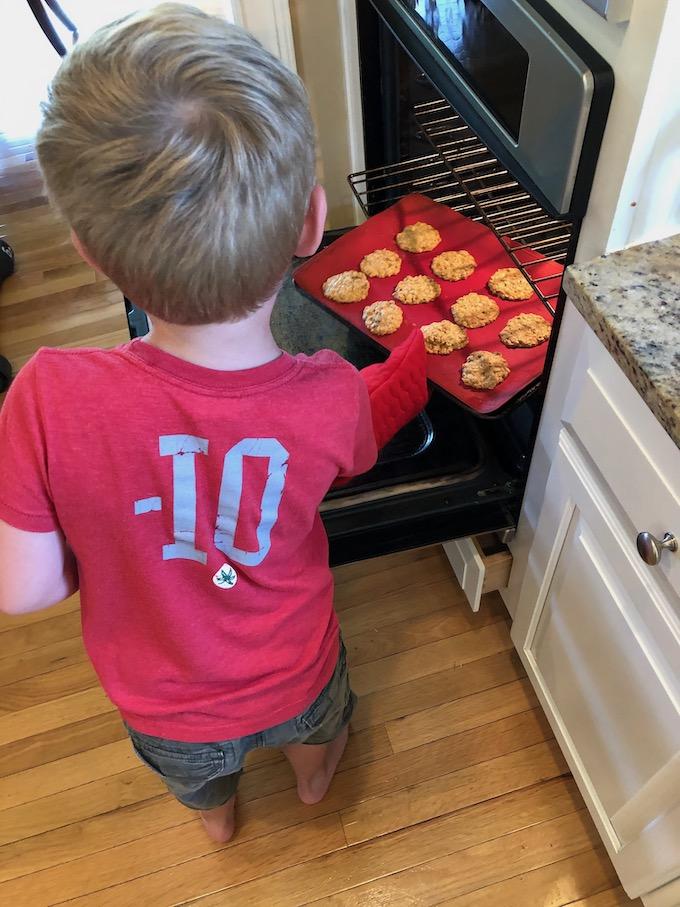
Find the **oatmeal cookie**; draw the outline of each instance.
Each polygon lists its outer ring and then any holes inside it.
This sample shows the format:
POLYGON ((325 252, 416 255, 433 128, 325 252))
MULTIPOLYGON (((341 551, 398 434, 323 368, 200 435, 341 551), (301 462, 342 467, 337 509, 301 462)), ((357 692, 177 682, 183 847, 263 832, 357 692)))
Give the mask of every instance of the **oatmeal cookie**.
POLYGON ((421 327, 427 352, 440 355, 446 355, 467 345, 469 339, 464 329, 448 321, 439 321, 421 327))
POLYGON ((474 271, 476 266, 476 262, 473 256, 465 250, 459 251, 449 251, 441 253, 434 258, 431 265, 433 273, 440 278, 450 281, 458 281, 469 277, 474 271))
POLYGON ((533 294, 533 290, 528 282, 517 268, 503 268, 496 271, 491 277, 488 282, 488 286, 492 293, 502 298, 510 300, 525 300, 530 298, 533 294))
POLYGON ((462 368, 462 383, 473 389, 493 389, 509 376, 510 370, 506 360, 502 355, 486 351, 475 351, 468 356, 462 368))
POLYGON ((348 270, 332 276, 325 281, 322 289, 325 297, 339 303, 349 303, 362 301, 369 293, 369 282, 365 274, 358 271, 348 270))
POLYGON ((359 267, 362 272, 368 277, 383 278, 396 275, 401 269, 402 261, 399 255, 395 252, 388 249, 378 249, 366 255, 362 260, 359 267))
POLYGON ((465 328, 478 328, 492 323, 499 315, 499 307, 495 301, 489 297, 478 293, 469 293, 459 298, 451 307, 452 316, 455 322, 465 328))
POLYGON ((433 301, 440 295, 441 289, 438 283, 433 279, 424 275, 407 276, 398 283, 393 294, 395 298, 405 304, 414 305, 433 301))
POLYGON ((379 301, 365 307, 363 313, 363 319, 367 329, 373 334, 378 335, 386 335, 391 334, 397 331, 403 322, 403 315, 402 311, 396 303, 391 301, 379 301))
POLYGON ((397 245, 404 250, 410 252, 425 252, 433 250, 441 241, 441 235, 435 228, 428 224, 423 222, 416 222, 405 227, 396 237, 397 245))
POLYGON ((511 318, 500 333, 500 339, 508 348, 529 348, 537 346, 544 342, 550 337, 551 325, 546 319, 539 315, 531 313, 522 313, 511 318))

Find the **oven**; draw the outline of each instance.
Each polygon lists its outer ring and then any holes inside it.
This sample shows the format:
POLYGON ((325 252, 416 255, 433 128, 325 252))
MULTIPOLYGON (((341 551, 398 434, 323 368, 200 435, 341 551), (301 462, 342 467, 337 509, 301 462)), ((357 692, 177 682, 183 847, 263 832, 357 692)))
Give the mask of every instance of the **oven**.
MULTIPOLYGON (((368 218, 411 192, 424 194, 489 227, 531 283, 542 304, 555 316, 544 375, 492 418, 473 415, 435 388, 424 411, 383 450, 375 469, 330 493, 321 506, 333 565, 458 538, 491 533, 502 539, 515 529, 520 509, 563 303, 552 274, 535 279, 528 256, 517 254, 523 245, 563 266, 571 263, 586 208, 613 87, 611 67, 543 0, 356 0, 366 170, 348 175, 350 185, 363 214, 368 218)), ((381 348, 302 295, 291 278, 285 281, 274 312, 273 331, 281 347, 291 352, 312 353, 323 347, 334 349, 360 368, 384 358, 381 348)), ((132 336, 148 330, 143 314, 126 301, 132 336)), ((323 240, 327 244, 344 231, 332 231, 323 240)))

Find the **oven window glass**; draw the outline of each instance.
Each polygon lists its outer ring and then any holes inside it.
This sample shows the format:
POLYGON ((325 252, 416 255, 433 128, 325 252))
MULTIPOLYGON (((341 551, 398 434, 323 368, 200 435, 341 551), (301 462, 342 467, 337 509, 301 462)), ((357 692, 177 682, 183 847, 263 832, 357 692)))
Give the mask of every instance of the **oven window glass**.
POLYGON ((529 63, 528 53, 480 0, 399 0, 416 16, 427 33, 434 37, 451 62, 516 140, 519 136, 522 108, 529 63))

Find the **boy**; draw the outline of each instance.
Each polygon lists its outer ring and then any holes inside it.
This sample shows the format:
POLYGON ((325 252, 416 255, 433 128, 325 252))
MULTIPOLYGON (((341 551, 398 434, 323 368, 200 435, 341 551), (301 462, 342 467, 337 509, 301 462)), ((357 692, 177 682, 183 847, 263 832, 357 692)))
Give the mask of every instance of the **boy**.
POLYGON ((318 506, 335 477, 359 474, 375 464, 376 450, 367 392, 355 369, 331 352, 294 358, 279 351, 268 326, 275 295, 293 255, 308 256, 316 250, 325 224, 325 196, 314 182, 314 140, 306 95, 298 79, 243 30, 182 5, 166 4, 106 26, 70 53, 53 82, 36 148, 50 194, 70 225, 78 251, 151 316, 152 333, 115 350, 42 350, 20 371, 0 416, 0 608, 14 615, 50 606, 80 588, 84 642, 104 689, 121 711, 136 751, 183 804, 200 811, 210 837, 225 842, 233 835, 235 792, 244 757, 254 746, 281 746, 296 773, 299 797, 309 804, 323 798, 344 748, 354 701, 332 601, 332 579, 318 506))

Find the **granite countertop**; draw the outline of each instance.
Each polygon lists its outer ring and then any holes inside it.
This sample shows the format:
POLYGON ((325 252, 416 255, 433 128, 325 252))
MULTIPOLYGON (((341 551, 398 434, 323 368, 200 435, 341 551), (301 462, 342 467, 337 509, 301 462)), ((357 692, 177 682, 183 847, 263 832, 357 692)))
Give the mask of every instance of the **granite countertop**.
POLYGON ((680 234, 672 238, 640 245, 604 256, 584 265, 570 267, 566 272, 564 285, 569 297, 614 358, 673 441, 680 448, 680 234))

